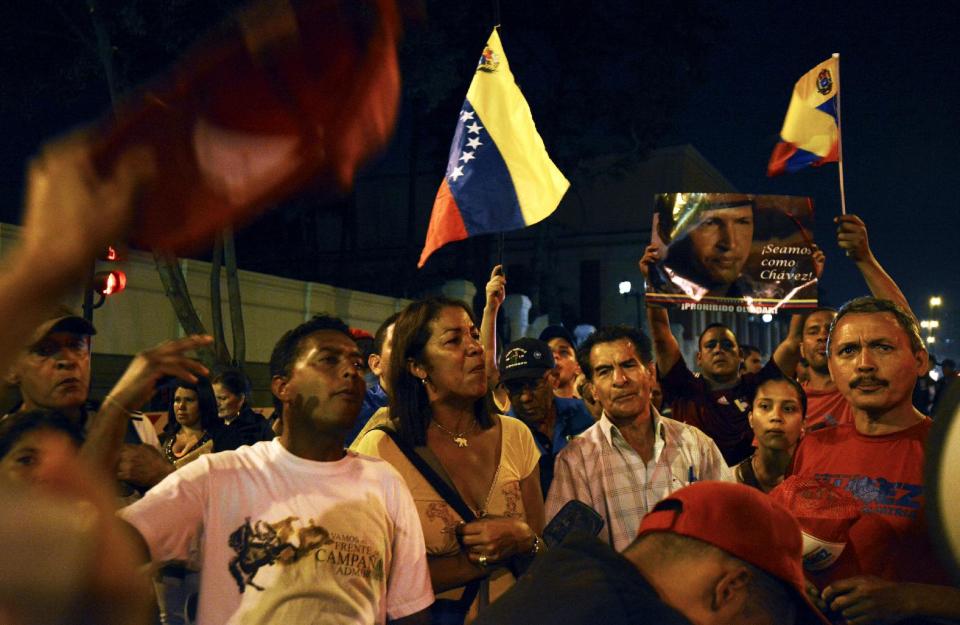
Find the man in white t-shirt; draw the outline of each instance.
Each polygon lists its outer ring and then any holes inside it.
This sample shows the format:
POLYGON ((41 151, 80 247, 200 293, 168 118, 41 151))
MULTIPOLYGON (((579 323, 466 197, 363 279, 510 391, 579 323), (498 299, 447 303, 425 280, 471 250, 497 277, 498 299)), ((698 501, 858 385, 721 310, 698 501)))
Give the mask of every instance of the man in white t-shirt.
POLYGON ((206 455, 171 474, 140 501, 122 511, 120 515, 140 533, 153 561, 200 559, 202 570, 198 617, 199 625, 288 623, 323 624, 426 623, 433 598, 421 526, 410 494, 400 476, 387 462, 343 451, 344 437, 354 423, 364 396, 361 355, 347 328, 339 319, 320 315, 285 334, 275 346, 270 363, 275 403, 282 409, 283 431, 279 438, 227 452, 206 455))

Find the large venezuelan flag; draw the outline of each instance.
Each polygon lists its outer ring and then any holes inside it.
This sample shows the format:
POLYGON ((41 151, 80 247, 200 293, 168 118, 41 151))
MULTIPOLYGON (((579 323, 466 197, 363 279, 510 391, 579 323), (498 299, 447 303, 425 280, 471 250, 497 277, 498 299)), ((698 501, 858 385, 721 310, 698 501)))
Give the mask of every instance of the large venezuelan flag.
POLYGON ((535 126, 530 109, 514 80, 496 29, 488 40, 463 105, 450 150, 446 174, 436 196, 425 243, 418 265, 422 267, 430 255, 445 244, 475 235, 519 229, 541 221, 555 210, 570 184, 550 159, 535 126))
POLYGON ((838 98, 840 86, 839 81, 839 58, 834 56, 813 68, 796 83, 780 135, 781 140, 775 147, 768 165, 768 176, 775 176, 786 172, 793 173, 809 166, 819 166, 825 163, 838 161, 839 149, 838 98))

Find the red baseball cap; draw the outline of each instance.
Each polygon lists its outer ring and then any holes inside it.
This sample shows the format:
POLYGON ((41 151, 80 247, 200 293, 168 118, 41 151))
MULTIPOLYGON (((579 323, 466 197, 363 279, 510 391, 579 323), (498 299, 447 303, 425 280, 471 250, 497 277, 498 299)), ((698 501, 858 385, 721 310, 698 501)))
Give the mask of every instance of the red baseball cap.
POLYGON ((793 589, 799 599, 798 624, 831 624, 807 597, 805 590, 806 585, 802 565, 802 542, 800 526, 788 510, 761 491, 741 484, 716 481, 701 481, 677 491, 660 502, 643 518, 637 536, 655 532, 668 532, 704 541, 754 566, 779 579, 793 589))

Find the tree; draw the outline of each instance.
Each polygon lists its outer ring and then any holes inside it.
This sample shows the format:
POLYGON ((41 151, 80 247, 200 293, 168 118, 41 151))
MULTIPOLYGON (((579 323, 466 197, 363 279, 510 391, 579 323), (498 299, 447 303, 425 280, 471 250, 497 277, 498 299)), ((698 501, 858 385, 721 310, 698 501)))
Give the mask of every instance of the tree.
MULTIPOLYGON (((6 7, 13 15, 0 16, 14 33, 11 49, 2 52, 16 52, 10 57, 21 62, 24 57, 41 60, 36 64, 5 64, 4 75, 11 76, 10 87, 0 99, 0 111, 15 110, 18 117, 33 118, 37 112, 23 108, 23 102, 54 101, 78 104, 85 111, 99 104, 104 111, 115 107, 129 88, 147 80, 168 64, 201 33, 238 3, 189 0, 131 0, 126 2, 105 0, 86 0, 85 6, 61 3, 56 0, 44 0, 30 13, 6 7), (37 68, 49 60, 62 68, 49 79, 39 78, 37 68)), ((233 332, 234 354, 232 358, 223 341, 222 315, 219 309, 219 262, 214 262, 216 293, 210 293, 214 307, 215 331, 221 338, 214 351, 200 356, 209 365, 243 365, 245 341, 234 245, 232 232, 226 231, 218 240, 218 249, 225 251, 229 302, 233 332)), ((182 327, 189 334, 207 334, 206 330, 195 309, 177 259, 154 251, 155 263, 166 294, 182 327)), ((73 123, 87 123, 89 116, 73 119, 73 123)))

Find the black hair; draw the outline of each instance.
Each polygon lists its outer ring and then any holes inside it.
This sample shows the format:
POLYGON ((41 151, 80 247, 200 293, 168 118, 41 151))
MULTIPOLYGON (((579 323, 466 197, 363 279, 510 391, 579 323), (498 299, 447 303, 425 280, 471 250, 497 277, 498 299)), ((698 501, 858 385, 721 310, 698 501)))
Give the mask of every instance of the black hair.
POLYGON ((762 351, 757 347, 752 345, 742 344, 738 347, 740 347, 741 354, 744 358, 748 355, 752 353, 756 353, 762 356, 762 351))
POLYGON ((786 382, 796 393, 801 406, 801 418, 805 419, 807 412, 807 406, 808 402, 806 393, 800 384, 793 378, 788 377, 778 373, 764 378, 757 384, 754 399, 759 392, 760 388, 771 382, 786 382))
POLYGON ((381 354, 386 337, 387 331, 390 327, 390 326, 395 324, 401 313, 399 311, 392 314, 383 321, 376 331, 372 349, 372 353, 379 355, 381 354))
POLYGON ((649 365, 653 361, 651 341, 642 331, 627 325, 618 325, 614 326, 605 326, 600 328, 587 337, 576 351, 577 362, 585 376, 592 381, 593 371, 590 361, 590 353, 595 345, 613 342, 623 339, 627 339, 633 344, 642 364, 649 365))
POLYGON ((203 377, 198 377, 197 384, 177 379, 170 387, 171 391, 167 422, 163 429, 162 436, 165 440, 174 435, 181 429, 181 425, 177 421, 175 416, 174 401, 176 390, 182 388, 194 391, 197 395, 197 400, 200 413, 200 426, 205 432, 209 432, 221 425, 215 395, 210 381, 203 377))
MULTIPOLYGON (((409 370, 408 363, 412 361, 428 367, 425 357, 425 347, 431 335, 431 326, 445 308, 459 308, 465 311, 475 324, 474 314, 464 302, 446 297, 434 297, 410 303, 401 313, 395 323, 389 371, 390 405, 391 415, 399 425, 399 432, 402 440, 412 446, 426 445, 426 432, 432 418, 432 411, 427 393, 422 380, 413 375, 409 370)), ((480 428, 487 429, 494 425, 492 414, 490 392, 478 399, 474 406, 474 413, 480 428)))
MULTIPOLYGON (((275 345, 272 351, 269 364, 269 369, 271 380, 275 377, 288 378, 293 364, 299 356, 303 339, 317 332, 325 330, 332 330, 340 332, 356 343, 348 327, 341 319, 322 313, 284 333, 275 345)), ((280 411, 283 403, 274 395, 273 402, 275 410, 280 411)))
POLYGON ((849 301, 840 308, 830 326, 827 345, 828 353, 831 348, 832 336, 841 319, 848 314, 865 314, 888 313, 892 314, 898 324, 908 337, 913 354, 926 350, 920 335, 920 329, 916 319, 899 305, 889 300, 868 296, 862 296, 849 301))
POLYGON ((248 398, 250 397, 251 389, 249 378, 239 369, 227 369, 216 375, 211 381, 211 384, 220 384, 232 393, 238 396, 242 395, 248 398))
POLYGON ((701 348, 702 344, 702 340, 705 334, 709 331, 716 328, 721 328, 729 331, 733 334, 735 343, 737 340, 736 334, 733 329, 725 324, 718 322, 714 322, 707 325, 698 337, 697 348, 698 353, 701 348))
POLYGON ((805 331, 806 324, 810 317, 814 314, 822 312, 827 312, 836 315, 837 311, 835 308, 826 306, 819 306, 809 310, 804 313, 802 326, 801 327, 801 331, 805 331))
POLYGON ((81 427, 59 410, 35 409, 27 411, 13 413, 0 420, 0 459, 4 458, 24 435, 37 430, 51 430, 64 433, 73 441, 78 448, 82 445, 84 437, 81 427))

